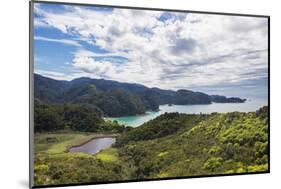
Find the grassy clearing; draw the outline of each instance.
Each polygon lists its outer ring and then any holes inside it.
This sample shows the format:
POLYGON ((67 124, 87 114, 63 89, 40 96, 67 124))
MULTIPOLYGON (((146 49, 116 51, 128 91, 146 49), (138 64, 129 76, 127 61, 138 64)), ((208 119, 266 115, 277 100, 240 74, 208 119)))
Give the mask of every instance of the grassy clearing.
MULTIPOLYGON (((108 136, 110 135, 99 133, 63 133, 65 134, 59 133, 53 133, 51 134, 36 134, 35 137, 35 153, 38 154, 43 154, 41 153, 48 154, 59 154, 68 152, 68 149, 73 146, 77 146, 82 144, 94 138, 105 137, 103 136, 108 136)), ((111 135, 109 136, 113 136, 115 135, 111 135)))
POLYGON ((117 150, 116 148, 109 148, 104 150, 103 150, 95 155, 95 157, 96 157, 101 160, 104 161, 116 162, 119 161, 117 150))
POLYGON ((76 134, 70 133, 72 134, 66 133, 68 134, 36 134, 35 137, 35 152, 36 154, 40 153, 53 154, 65 153, 71 146, 80 144, 96 136, 94 135, 96 134, 90 135, 92 134, 88 134, 74 133, 76 134))

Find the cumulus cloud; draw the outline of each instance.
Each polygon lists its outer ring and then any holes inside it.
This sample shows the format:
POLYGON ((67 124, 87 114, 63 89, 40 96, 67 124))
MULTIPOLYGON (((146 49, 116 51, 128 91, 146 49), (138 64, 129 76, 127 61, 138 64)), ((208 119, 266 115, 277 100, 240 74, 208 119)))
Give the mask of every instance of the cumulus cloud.
POLYGON ((190 88, 217 87, 227 85, 243 84, 247 81, 258 80, 267 77, 268 44, 267 27, 267 18, 214 15, 189 13, 179 13, 122 9, 116 9, 100 11, 77 6, 64 6, 64 11, 56 12, 37 6, 35 10, 38 16, 35 20, 36 27, 47 27, 54 28, 74 38, 78 38, 88 44, 93 45, 105 50, 108 54, 100 54, 86 50, 82 47, 75 53, 72 62, 74 68, 91 77, 110 79, 121 81, 139 83, 152 87, 158 87, 167 89, 190 88), (109 58, 97 58, 101 57, 111 57, 119 56, 127 60, 116 62, 109 58))

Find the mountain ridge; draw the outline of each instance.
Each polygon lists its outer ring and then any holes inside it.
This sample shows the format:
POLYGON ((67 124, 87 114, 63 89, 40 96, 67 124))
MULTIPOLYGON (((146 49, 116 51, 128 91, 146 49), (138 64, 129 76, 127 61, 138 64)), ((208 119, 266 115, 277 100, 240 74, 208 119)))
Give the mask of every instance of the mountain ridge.
POLYGON ((140 84, 133 83, 124 83, 112 80, 98 79, 94 79, 86 77, 77 78, 70 81, 62 80, 57 80, 36 74, 34 74, 34 93, 35 99, 42 103, 53 104, 90 104, 99 108, 103 111, 106 116, 124 116, 142 114, 149 110, 156 111, 159 109, 159 105, 169 104, 182 105, 209 104, 213 102, 226 103, 242 103, 247 100, 236 97, 227 97, 219 95, 209 95, 205 93, 182 89, 176 91, 157 88, 156 87, 150 88, 140 84))

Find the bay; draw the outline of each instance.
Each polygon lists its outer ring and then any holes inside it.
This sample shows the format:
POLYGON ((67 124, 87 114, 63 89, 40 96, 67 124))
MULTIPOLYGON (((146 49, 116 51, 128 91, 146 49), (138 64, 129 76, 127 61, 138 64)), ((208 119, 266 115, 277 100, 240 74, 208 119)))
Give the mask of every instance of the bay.
POLYGON ((132 116, 118 117, 114 117, 106 118, 113 121, 116 120, 118 123, 123 124, 130 126, 135 127, 139 126, 148 121, 157 117, 162 114, 166 113, 167 112, 176 112, 190 114, 198 114, 202 113, 207 114, 215 112, 220 113, 224 113, 237 111, 242 112, 253 112, 266 105, 268 105, 268 100, 266 99, 248 99, 246 102, 242 103, 216 103, 200 105, 163 105, 159 106, 160 110, 156 112, 148 111, 145 114, 132 116))

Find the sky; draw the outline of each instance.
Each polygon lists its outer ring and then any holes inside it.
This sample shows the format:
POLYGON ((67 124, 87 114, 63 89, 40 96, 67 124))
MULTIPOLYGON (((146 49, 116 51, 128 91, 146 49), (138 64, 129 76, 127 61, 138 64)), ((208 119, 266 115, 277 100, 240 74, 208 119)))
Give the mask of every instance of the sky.
POLYGON ((143 84, 148 87, 155 87, 174 90, 185 89, 229 96, 267 98, 268 80, 268 18, 203 14, 124 9, 85 6, 39 3, 35 3, 34 8, 34 72, 44 76, 60 80, 70 80, 81 77, 100 78, 122 82, 143 84))

